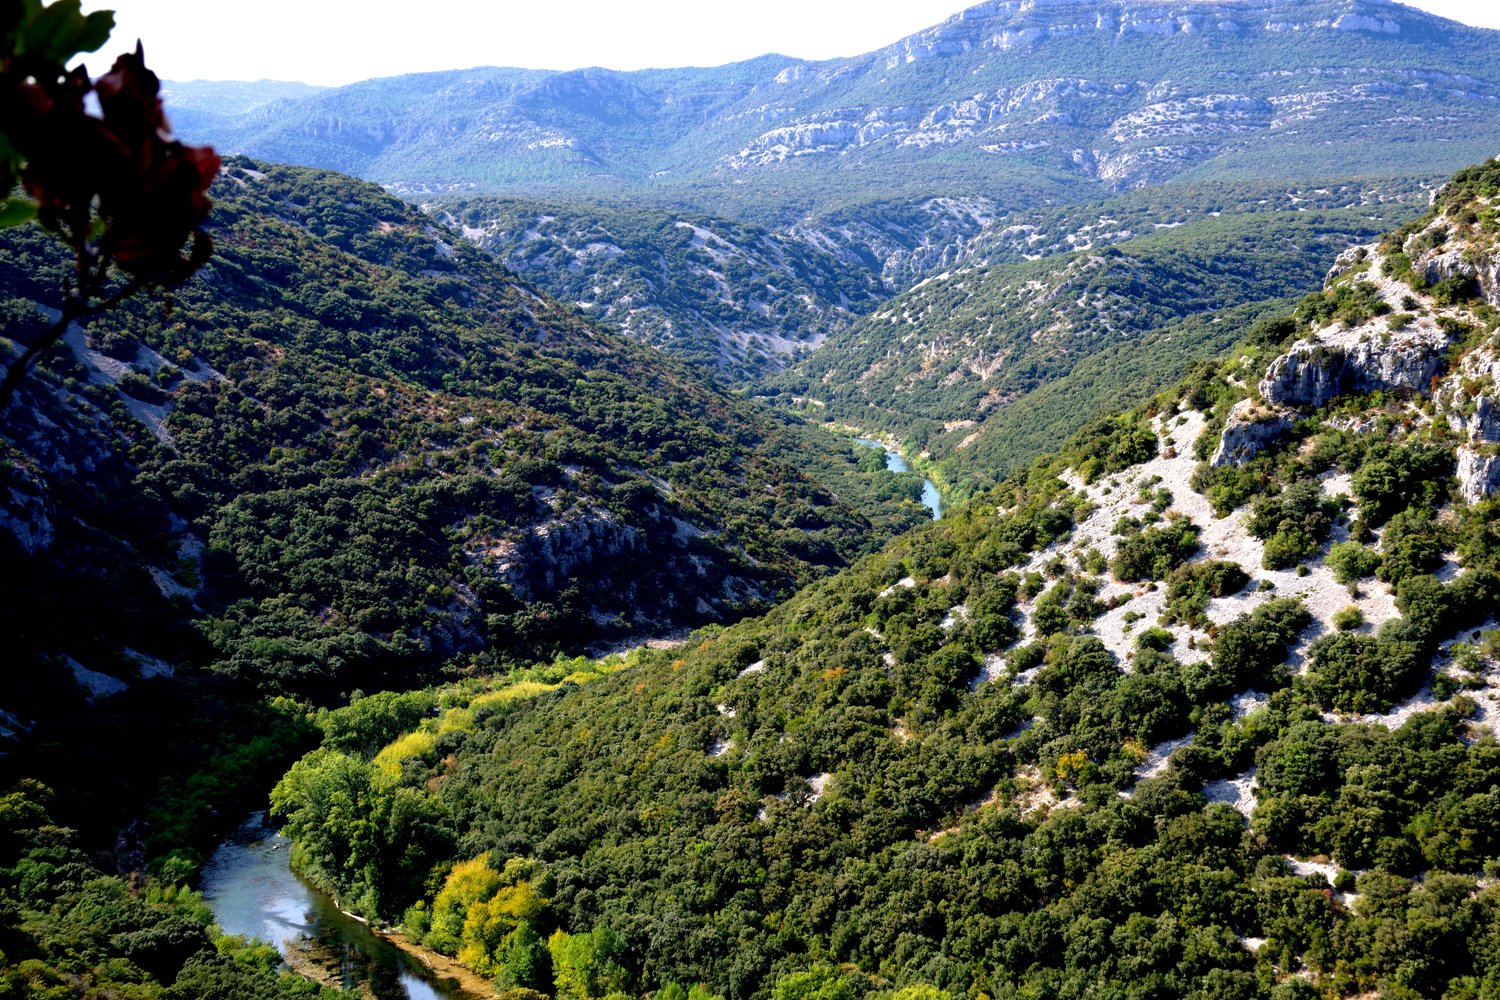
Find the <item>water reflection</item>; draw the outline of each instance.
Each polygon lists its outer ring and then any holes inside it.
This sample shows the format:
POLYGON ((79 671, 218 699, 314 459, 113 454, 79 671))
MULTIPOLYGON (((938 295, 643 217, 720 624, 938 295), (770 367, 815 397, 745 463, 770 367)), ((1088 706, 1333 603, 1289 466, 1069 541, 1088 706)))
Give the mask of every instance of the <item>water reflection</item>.
POLYGON ((467 1000, 468 995, 451 981, 436 978, 415 959, 371 932, 364 924, 339 911, 328 898, 301 881, 289 868, 290 843, 267 825, 265 813, 255 813, 233 837, 220 846, 204 868, 203 894, 225 932, 273 942, 294 968, 308 962, 335 973, 344 989, 365 989, 378 1000, 467 1000))

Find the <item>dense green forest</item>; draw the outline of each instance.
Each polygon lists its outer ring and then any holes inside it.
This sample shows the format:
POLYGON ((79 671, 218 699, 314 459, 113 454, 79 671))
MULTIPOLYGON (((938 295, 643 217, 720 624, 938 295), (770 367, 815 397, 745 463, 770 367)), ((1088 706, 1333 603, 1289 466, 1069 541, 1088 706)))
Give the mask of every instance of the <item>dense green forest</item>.
MULTIPOLYGON (((699 633, 680 650, 638 654, 631 665, 556 665, 550 684, 522 677, 446 688, 404 700, 359 702, 326 718, 324 745, 289 771, 272 797, 306 872, 364 909, 510 987, 576 998, 677 990, 695 982, 727 997, 1105 996, 1286 997, 1349 995, 1484 997, 1500 988, 1500 902, 1486 880, 1500 863, 1499 750, 1490 727, 1500 641, 1491 612, 1500 593, 1496 500, 1464 501, 1453 484, 1454 457, 1482 447, 1457 430, 1473 411, 1450 393, 1490 391, 1462 374, 1500 355, 1500 313, 1468 289, 1452 296, 1416 275, 1385 288, 1454 338, 1435 394, 1355 393, 1313 410, 1239 463, 1209 464, 1222 430, 1295 337, 1360 330, 1379 341, 1393 314, 1353 295, 1370 272, 1369 257, 1283 318, 1263 321, 1234 353, 1132 411, 1094 421, 1060 451, 755 620, 699 633), (404 809, 401 835, 350 818, 363 816, 404 809), (400 717, 428 719, 393 740, 400 717)), ((1452 182, 1429 216, 1386 239, 1391 274, 1425 240, 1483 270, 1500 237, 1500 168, 1494 161, 1452 182)))
MULTIPOLYGON (((121 936, 171 918, 183 960, 203 949, 206 911, 189 895, 144 899, 112 872, 151 871, 163 887, 190 881, 209 847, 317 737, 297 703, 343 702, 352 691, 421 685, 751 612, 927 518, 906 479, 875 469, 851 443, 702 383, 690 369, 587 324, 409 206, 351 177, 235 160, 215 187, 214 261, 167 299, 133 301, 80 327, 31 374, 6 414, 0 476, 8 501, 0 548, 0 606, 10 650, 0 680, 0 774, 42 783, 20 793, 4 866, 7 990, 75 996, 90 981, 104 991, 173 978, 147 956, 122 967, 121 936), (89 926, 92 892, 111 915, 89 926)), ((21 344, 40 334, 69 267, 53 237, 30 226, 0 233, 5 333, 21 344)), ((239 996, 271 996, 275 962, 269 951, 223 952, 258 983, 239 996)), ((173 997, 216 995, 185 972, 173 997)))
MULTIPOLYGON (((96 372, 59 352, 45 374, 64 394, 34 397, 48 415, 19 413, 11 433, 76 462, 67 448, 105 450, 68 408, 114 416, 126 440, 118 482, 134 483, 132 516, 157 537, 147 559, 220 623, 206 630, 225 669, 265 674, 281 687, 298 690, 300 676, 323 691, 367 683, 468 651, 502 659, 581 651, 589 641, 736 614, 858 554, 921 516, 916 505, 877 499, 877 485, 848 444, 699 384, 685 368, 586 326, 396 199, 347 178, 241 161, 220 184, 214 227, 219 253, 197 279, 175 293, 169 314, 149 303, 122 309, 89 325, 96 372), (201 531, 201 561, 172 552, 172 523, 201 531), (48 421, 76 429, 77 440, 47 431, 48 421)), ((62 284, 61 260, 40 232, 12 231, 1 268, 17 316, 62 284)))

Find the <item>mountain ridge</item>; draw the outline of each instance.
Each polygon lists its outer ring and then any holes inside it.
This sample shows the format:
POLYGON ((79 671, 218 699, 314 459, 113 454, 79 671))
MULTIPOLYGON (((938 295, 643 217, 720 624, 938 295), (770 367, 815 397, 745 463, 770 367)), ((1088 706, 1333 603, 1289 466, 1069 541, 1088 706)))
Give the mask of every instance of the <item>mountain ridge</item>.
POLYGON ((1114 3, 1098 9, 1087 26, 1068 19, 1085 8, 1073 4, 985 3, 873 53, 813 63, 769 57, 708 69, 554 72, 483 68, 368 81, 278 104, 258 121, 237 123, 193 109, 178 127, 230 149, 349 170, 413 193, 458 189, 550 196, 580 187, 655 201, 684 197, 721 214, 715 195, 738 201, 737 186, 770 184, 827 206, 830 198, 861 197, 851 171, 866 174, 861 186, 902 190, 902 171, 921 162, 929 193, 971 196, 999 178, 1058 194, 1070 185, 1118 188, 1273 163, 1285 177, 1327 172, 1328 154, 1297 139, 1310 121, 1382 146, 1395 135, 1377 116, 1387 105, 1425 120, 1434 132, 1414 169, 1454 169, 1479 128, 1492 129, 1500 75, 1487 32, 1391 3, 1367 7, 1362 0, 1248 1, 1212 8, 1190 3, 1114 3), (1229 31, 1224 10, 1255 13, 1256 25, 1229 31), (1128 67, 1153 65, 1137 43, 1154 45, 1155 80, 1128 67), (1107 22, 1117 28, 1103 48, 1086 38, 1107 22), (828 192, 816 195, 804 165, 816 165, 828 192), (1432 150, 1443 141, 1455 143, 1451 157, 1432 150), (1216 73, 1193 69, 1211 55, 1216 73), (1251 37, 1276 38, 1275 46, 1254 44, 1251 37))

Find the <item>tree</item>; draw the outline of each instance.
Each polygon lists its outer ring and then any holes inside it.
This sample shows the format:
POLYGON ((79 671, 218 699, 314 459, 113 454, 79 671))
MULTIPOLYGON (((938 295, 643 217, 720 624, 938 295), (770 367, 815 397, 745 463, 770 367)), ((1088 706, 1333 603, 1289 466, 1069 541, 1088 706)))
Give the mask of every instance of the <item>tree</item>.
POLYGON ((624 957, 624 945, 618 935, 607 926, 599 926, 586 933, 572 934, 559 930, 553 933, 547 944, 553 967, 555 995, 559 1000, 598 1000, 612 993, 628 991, 630 986, 628 974, 622 963, 624 957))
POLYGON ((211 148, 186 146, 174 140, 159 97, 159 79, 146 67, 142 47, 117 59, 108 73, 92 81, 83 65, 69 70, 65 64, 77 54, 98 50, 113 28, 113 15, 105 11, 82 15, 78 0, 62 0, 44 8, 40 0, 9 0, 0 7, 0 185, 6 198, 0 205, 0 226, 17 225, 34 219, 59 236, 74 254, 74 265, 59 318, 8 365, 0 390, 0 409, 8 403, 31 363, 60 339, 71 323, 106 310, 147 287, 171 287, 183 281, 208 259, 213 249, 209 236, 199 228, 211 204, 205 193, 219 170, 220 160, 211 148), (29 200, 10 196, 19 178, 29 200), (100 114, 88 113, 89 97, 96 99, 100 114), (125 275, 123 284, 112 279, 114 269, 125 275))

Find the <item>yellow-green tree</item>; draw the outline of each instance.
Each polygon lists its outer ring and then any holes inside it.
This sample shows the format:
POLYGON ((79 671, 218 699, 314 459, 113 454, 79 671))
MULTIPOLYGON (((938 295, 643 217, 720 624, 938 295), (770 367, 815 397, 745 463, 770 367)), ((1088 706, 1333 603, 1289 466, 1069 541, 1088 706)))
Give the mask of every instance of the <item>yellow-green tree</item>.
POLYGON ((424 941, 430 948, 454 955, 477 974, 503 981, 508 986, 545 987, 547 962, 537 962, 537 952, 543 948, 535 925, 545 918, 548 902, 529 878, 539 866, 521 859, 514 859, 501 871, 491 866, 487 855, 455 865, 433 902, 429 931, 424 941))
POLYGON ((629 974, 619 960, 623 952, 623 942, 616 933, 606 926, 599 926, 588 932, 573 935, 558 929, 548 940, 547 947, 552 963, 555 995, 558 1000, 598 1000, 618 994, 628 994, 630 990, 629 974))

